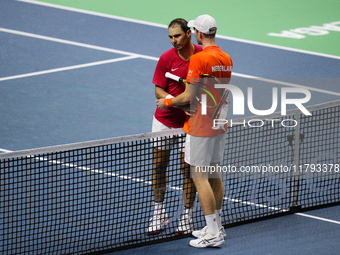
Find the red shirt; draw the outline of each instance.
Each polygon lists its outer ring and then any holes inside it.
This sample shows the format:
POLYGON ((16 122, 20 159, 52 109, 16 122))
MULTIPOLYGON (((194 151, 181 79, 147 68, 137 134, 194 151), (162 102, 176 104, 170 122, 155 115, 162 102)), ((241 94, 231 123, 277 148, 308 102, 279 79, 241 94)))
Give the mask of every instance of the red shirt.
MULTIPOLYGON (((189 62, 182 59, 178 54, 176 48, 172 48, 161 55, 161 56, 157 64, 152 83, 162 88, 168 93, 175 97, 182 93, 185 89, 185 84, 169 79, 165 77, 165 73, 169 72, 182 78, 186 77, 188 70, 189 62)), ((179 128, 183 127, 186 117, 186 115, 183 110, 175 107, 171 107, 163 111, 156 107, 155 118, 162 123, 167 126, 175 128, 179 128)), ((194 44, 195 48, 194 54, 202 51, 202 47, 194 44)))
MULTIPOLYGON (((231 58, 217 46, 208 46, 201 52, 191 57, 187 78, 187 82, 195 83, 202 74, 209 74, 214 76, 220 80, 222 84, 226 84, 230 81, 233 64, 231 58)), ((212 117, 216 108, 207 108, 207 115, 201 115, 201 104, 196 100, 192 103, 195 107, 197 111, 191 118, 187 118, 183 128, 185 132, 193 136, 204 137, 210 137, 225 133, 225 131, 221 129, 216 130, 212 129, 214 125, 212 117)), ((215 105, 213 100, 208 94, 207 97, 207 105, 215 105)), ((202 94, 206 94, 204 91, 199 89, 196 97, 200 99, 202 94)), ((217 82, 210 78, 208 85, 214 87, 217 82)), ((220 97, 222 95, 223 89, 216 89, 220 97)), ((225 124, 225 129, 228 127, 225 124)))

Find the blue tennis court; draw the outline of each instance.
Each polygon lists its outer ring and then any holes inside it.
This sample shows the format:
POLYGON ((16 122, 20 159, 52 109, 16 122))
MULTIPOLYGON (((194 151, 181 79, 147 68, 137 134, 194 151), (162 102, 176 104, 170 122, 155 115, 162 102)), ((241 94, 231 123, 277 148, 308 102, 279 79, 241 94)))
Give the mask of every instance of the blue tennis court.
MULTIPOLYGON (((0 137, 0 153, 102 139, 150 132, 152 119, 155 108, 154 86, 151 81, 159 56, 171 47, 167 34, 167 26, 121 18, 114 16, 49 5, 33 1, 2 0, 0 4, 0 57, 2 61, 0 68, 0 104, 1 114, 0 137)), ((340 57, 279 47, 242 40, 238 40, 221 35, 218 39, 218 45, 230 55, 234 63, 232 83, 240 87, 246 96, 248 87, 253 87, 254 107, 260 109, 268 109, 271 105, 271 89, 277 86, 279 95, 282 87, 302 87, 311 91, 311 99, 305 105, 306 107, 337 100, 340 96, 339 80, 340 57)), ((339 206, 325 208, 237 226, 226 229, 227 239, 225 246, 220 249, 199 250, 191 248, 188 244, 190 237, 136 248, 130 250, 115 252, 120 254, 135 252, 141 254, 157 253, 168 254, 195 254, 199 253, 210 254, 337 254, 340 244, 338 240, 340 219, 339 214, 339 206)), ((243 118, 253 115, 246 106, 243 118)), ((103 191, 111 183, 101 183, 103 191)), ((83 222, 91 224, 89 216, 83 222)), ((109 219, 106 224, 118 224, 109 219)), ((334 163, 339 163, 337 156, 334 163)), ((241 116, 230 116, 235 119, 241 116)), ((288 109, 296 108, 290 105, 288 109)))

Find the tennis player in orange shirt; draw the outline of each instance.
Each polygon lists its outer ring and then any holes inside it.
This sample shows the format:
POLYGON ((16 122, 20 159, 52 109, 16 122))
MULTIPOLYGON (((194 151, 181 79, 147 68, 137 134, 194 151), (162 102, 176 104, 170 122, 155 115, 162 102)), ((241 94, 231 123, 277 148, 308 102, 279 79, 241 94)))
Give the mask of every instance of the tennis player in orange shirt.
MULTIPOLYGON (((192 56, 190 60, 188 73, 186 78, 187 82, 185 91, 181 94, 174 98, 157 100, 157 106, 162 110, 191 103, 193 111, 186 121, 183 128, 187 134, 185 153, 185 161, 191 165, 191 174, 198 193, 199 200, 206 220, 207 226, 200 230, 191 232, 197 239, 190 241, 190 245, 196 247, 216 247, 224 244, 225 232, 221 222, 221 214, 224 192, 223 182, 219 172, 215 171, 204 171, 210 166, 214 166, 216 170, 219 162, 223 160, 226 136, 226 125, 221 128, 214 128, 214 121, 212 117, 215 111, 214 107, 206 108, 206 114, 202 114, 202 107, 200 100, 205 92, 198 84, 202 84, 202 74, 211 75, 221 80, 223 84, 229 83, 233 64, 231 58, 217 46, 215 37, 217 28, 215 19, 208 15, 201 15, 188 23, 188 26, 194 28, 197 42, 203 46, 203 51, 192 56)), ((216 104, 216 99, 207 96, 207 106, 216 104)), ((209 86, 214 86, 210 79, 203 82, 209 86)), ((214 90, 221 96, 223 92, 222 89, 214 90)), ((226 104, 227 100, 221 103, 226 104)))

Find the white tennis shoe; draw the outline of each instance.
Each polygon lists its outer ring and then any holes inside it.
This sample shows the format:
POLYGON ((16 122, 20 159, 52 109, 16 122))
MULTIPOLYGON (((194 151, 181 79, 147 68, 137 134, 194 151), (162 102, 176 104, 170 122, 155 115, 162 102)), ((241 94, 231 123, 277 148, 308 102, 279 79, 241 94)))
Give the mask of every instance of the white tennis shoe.
POLYGON ((222 245, 225 241, 222 232, 221 234, 220 230, 216 236, 212 236, 208 233, 202 237, 194 240, 191 240, 189 244, 194 247, 200 248, 211 247, 218 247, 222 245))
POLYGON ((150 220, 151 222, 148 228, 147 233, 147 234, 151 235, 158 234, 169 224, 169 221, 168 216, 164 209, 161 210, 163 211, 159 214, 154 214, 152 218, 150 220))
MULTIPOLYGON (((206 226, 200 230, 194 231, 192 233, 193 236, 197 238, 202 238, 208 233, 207 230, 207 226, 206 226)), ((219 230, 219 234, 220 232, 225 240, 226 237, 226 234, 224 229, 222 226, 219 230)))
POLYGON ((193 230, 193 222, 191 218, 186 213, 185 216, 184 214, 180 220, 179 219, 179 224, 175 234, 178 235, 191 233, 193 230))

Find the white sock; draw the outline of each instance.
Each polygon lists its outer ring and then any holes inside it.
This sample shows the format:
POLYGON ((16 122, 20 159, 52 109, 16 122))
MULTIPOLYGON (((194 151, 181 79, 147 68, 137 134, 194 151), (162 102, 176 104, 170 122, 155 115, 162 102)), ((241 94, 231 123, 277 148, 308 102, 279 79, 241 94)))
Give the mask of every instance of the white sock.
POLYGON ((164 207, 164 202, 154 202, 154 214, 161 214, 164 207))
POLYGON ((221 216, 222 210, 221 209, 219 210, 215 210, 216 221, 219 229, 222 227, 221 216))
POLYGON ((188 219, 192 219, 193 209, 194 208, 189 208, 185 207, 184 213, 185 217, 186 215, 188 219))
POLYGON ((213 215, 209 215, 205 216, 205 217, 207 224, 207 229, 208 233, 212 236, 216 236, 218 234, 219 230, 218 226, 217 225, 216 218, 215 214, 211 214, 213 215))

